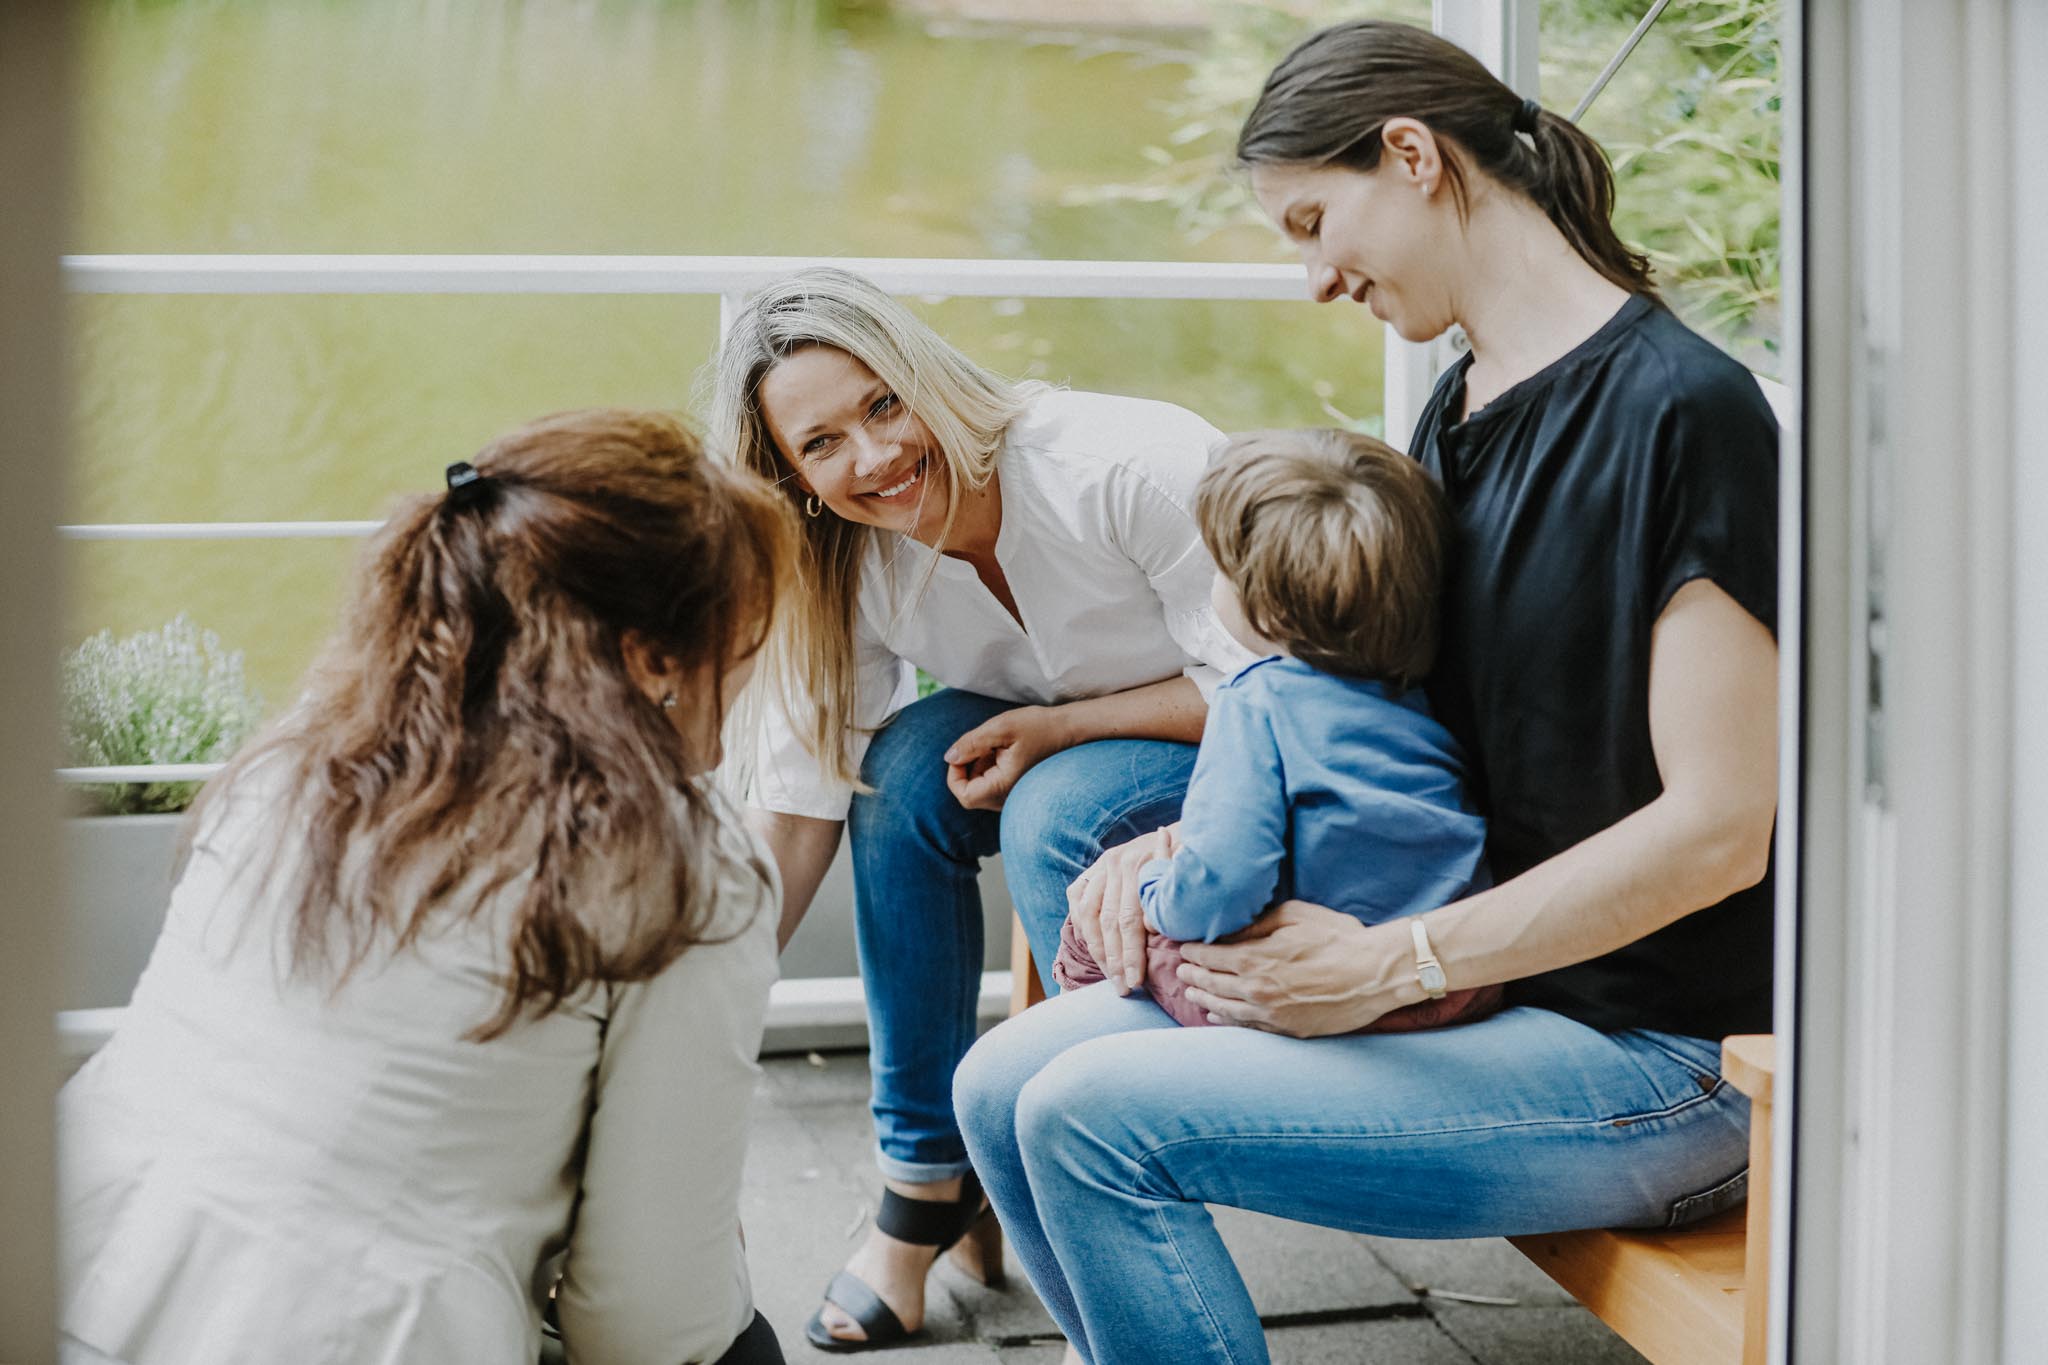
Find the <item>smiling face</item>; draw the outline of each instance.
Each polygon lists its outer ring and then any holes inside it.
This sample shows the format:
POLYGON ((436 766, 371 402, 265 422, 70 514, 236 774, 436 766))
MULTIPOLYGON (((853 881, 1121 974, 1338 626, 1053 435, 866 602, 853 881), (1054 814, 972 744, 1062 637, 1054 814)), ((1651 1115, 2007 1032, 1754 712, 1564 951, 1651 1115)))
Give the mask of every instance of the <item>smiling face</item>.
POLYGON ((778 450, 801 486, 839 517, 852 522, 907 534, 942 519, 945 458, 930 430, 870 368, 846 352, 821 344, 798 350, 772 366, 757 388, 760 408, 778 450))
POLYGON ((1398 131, 1390 122, 1387 145, 1376 168, 1369 172, 1334 166, 1279 164, 1257 166, 1251 173, 1252 189, 1265 212, 1299 248, 1308 271, 1310 294, 1321 303, 1344 297, 1365 305, 1405 340, 1422 343, 1439 335, 1455 321, 1444 243, 1454 239, 1458 226, 1456 212, 1440 189, 1442 168, 1432 141, 1421 157, 1404 153, 1398 131))

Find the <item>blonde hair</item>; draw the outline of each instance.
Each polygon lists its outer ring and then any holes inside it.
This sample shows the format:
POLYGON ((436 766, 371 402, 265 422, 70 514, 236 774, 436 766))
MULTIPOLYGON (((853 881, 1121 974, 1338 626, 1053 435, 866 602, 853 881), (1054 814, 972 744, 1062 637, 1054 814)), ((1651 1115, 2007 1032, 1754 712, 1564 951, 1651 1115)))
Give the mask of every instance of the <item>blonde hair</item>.
MULTIPOLYGON (((757 399, 761 384, 777 363, 816 345, 838 349, 871 370, 934 435, 948 474, 939 543, 951 533, 962 489, 980 489, 992 476, 1007 428, 1043 385, 1013 383, 980 367, 875 284, 854 272, 832 267, 812 267, 770 285, 752 298, 731 323, 716 362, 711 424, 714 444, 742 465, 774 481, 794 508, 807 501, 793 470, 778 449, 757 399)), ((793 720, 813 705, 814 721, 797 731, 834 781, 858 783, 858 774, 846 751, 855 712, 853 620, 861 564, 873 529, 824 510, 801 518, 800 591, 790 599, 764 661, 764 684, 782 698, 793 720)))
POLYGON ((1301 660, 1325 671, 1385 681, 1405 690, 1426 675, 1436 658, 1439 585, 1448 525, 1442 493, 1422 466, 1372 437, 1334 429, 1247 433, 1233 438, 1197 486, 1196 518, 1215 564, 1238 594, 1248 625, 1301 660))

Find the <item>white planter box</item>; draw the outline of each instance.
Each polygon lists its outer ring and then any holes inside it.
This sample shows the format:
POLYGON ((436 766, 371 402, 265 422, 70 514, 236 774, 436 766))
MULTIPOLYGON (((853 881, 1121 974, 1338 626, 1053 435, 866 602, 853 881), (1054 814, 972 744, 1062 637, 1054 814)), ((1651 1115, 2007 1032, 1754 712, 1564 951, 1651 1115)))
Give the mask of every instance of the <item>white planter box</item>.
POLYGON ((125 1006, 155 943, 170 895, 174 862, 185 818, 182 814, 82 817, 66 821, 69 914, 65 918, 61 1007, 69 1010, 125 1006))

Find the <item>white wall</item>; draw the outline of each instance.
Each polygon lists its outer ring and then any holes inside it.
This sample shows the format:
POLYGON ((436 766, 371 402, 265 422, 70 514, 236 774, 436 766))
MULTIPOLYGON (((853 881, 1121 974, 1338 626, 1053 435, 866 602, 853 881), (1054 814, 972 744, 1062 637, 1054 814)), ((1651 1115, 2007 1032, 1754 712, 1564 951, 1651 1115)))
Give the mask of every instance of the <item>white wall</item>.
POLYGON ((2013 783, 2012 895, 2009 1006, 2004 1360, 2012 1365, 2039 1359, 2048 1333, 2048 1176, 2048 837, 2048 709, 2041 702, 2048 685, 2048 460, 2041 451, 2048 438, 2048 206, 2048 165, 2039 156, 2041 130, 2048 125, 2048 94, 2039 77, 2048 69, 2048 5, 2015 4, 2009 38, 2013 138, 2028 154, 2018 157, 2013 195, 2014 287, 2014 496, 2013 783))

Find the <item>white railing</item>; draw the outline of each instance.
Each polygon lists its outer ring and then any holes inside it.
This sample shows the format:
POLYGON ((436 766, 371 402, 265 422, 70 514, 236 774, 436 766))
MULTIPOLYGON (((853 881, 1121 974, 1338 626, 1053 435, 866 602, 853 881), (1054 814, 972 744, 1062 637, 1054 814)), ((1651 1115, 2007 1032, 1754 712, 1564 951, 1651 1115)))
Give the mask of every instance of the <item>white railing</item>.
POLYGON ((57 528, 62 538, 85 541, 135 541, 348 538, 368 536, 383 523, 376 521, 305 521, 301 522, 224 522, 67 525, 57 528))
POLYGON ((1301 300, 1305 295, 1305 273, 1299 265, 1198 262, 702 256, 401 255, 98 255, 64 258, 64 282, 72 292, 102 294, 657 294, 742 297, 803 266, 826 263, 857 271, 893 294, 969 297, 1130 298, 1197 300, 1301 300))

